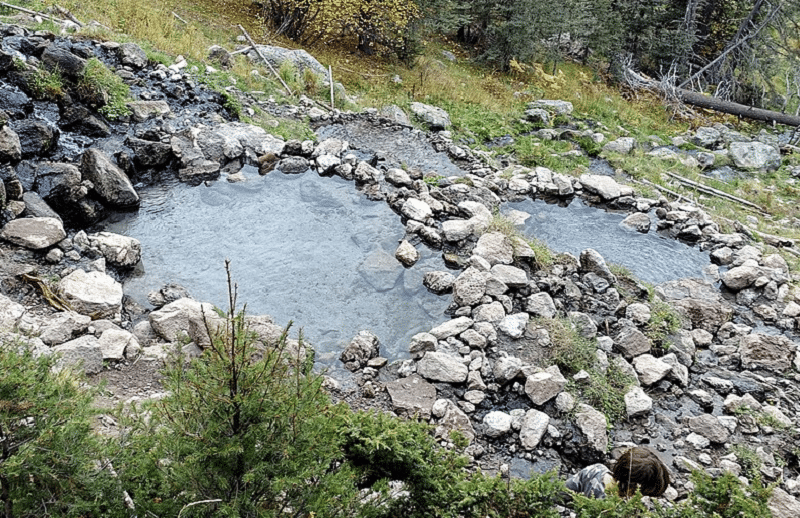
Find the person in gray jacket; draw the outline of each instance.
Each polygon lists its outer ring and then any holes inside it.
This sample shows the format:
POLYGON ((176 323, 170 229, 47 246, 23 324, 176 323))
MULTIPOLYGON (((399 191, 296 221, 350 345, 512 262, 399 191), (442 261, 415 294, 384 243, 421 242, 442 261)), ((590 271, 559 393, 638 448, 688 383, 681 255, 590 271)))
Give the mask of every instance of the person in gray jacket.
POLYGON ((583 494, 588 497, 604 498, 607 490, 616 487, 620 496, 625 497, 631 497, 638 489, 644 496, 659 497, 663 495, 670 483, 670 477, 668 469, 654 452, 647 448, 635 447, 623 453, 614 465, 613 471, 602 464, 594 464, 583 469, 578 473, 569 477, 566 483, 566 487, 571 490, 583 494))

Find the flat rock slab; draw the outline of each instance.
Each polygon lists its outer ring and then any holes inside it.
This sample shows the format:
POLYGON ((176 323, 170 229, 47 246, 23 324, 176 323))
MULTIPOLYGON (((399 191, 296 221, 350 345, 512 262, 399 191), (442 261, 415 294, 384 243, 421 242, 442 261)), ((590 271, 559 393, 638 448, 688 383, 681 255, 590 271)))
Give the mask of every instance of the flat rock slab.
POLYGON ((103 356, 100 344, 98 339, 90 334, 57 346, 52 349, 53 353, 59 355, 59 359, 57 365, 61 367, 71 367, 80 369, 87 374, 95 374, 101 372, 103 368, 103 356))
POLYGON ((15 219, 7 223, 0 232, 0 237, 10 242, 23 247, 36 250, 47 248, 63 240, 66 236, 62 223, 59 219, 46 217, 35 217, 33 218, 27 218, 15 219))
POLYGON ((111 317, 120 311, 123 294, 122 285, 111 277, 104 273, 96 271, 87 273, 82 270, 77 270, 60 280, 59 286, 65 299, 69 302, 73 310, 79 313, 97 318, 111 317))
POLYGON ((455 356, 439 352, 427 352, 423 358, 418 362, 417 368, 417 372, 422 376, 429 380, 449 383, 461 383, 466 381, 468 374, 468 367, 462 362, 460 357, 455 356))
POLYGON ((429 419, 431 416, 431 409, 435 403, 436 393, 435 387, 416 374, 412 374, 411 376, 386 383, 387 390, 391 398, 396 412, 405 414, 410 417, 418 416, 423 419, 429 419))

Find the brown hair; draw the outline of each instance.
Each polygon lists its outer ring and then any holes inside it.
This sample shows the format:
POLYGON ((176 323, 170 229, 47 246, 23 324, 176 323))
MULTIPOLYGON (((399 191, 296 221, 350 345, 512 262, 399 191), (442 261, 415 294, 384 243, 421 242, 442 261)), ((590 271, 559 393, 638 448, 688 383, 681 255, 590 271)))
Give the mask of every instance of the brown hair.
POLYGON ((670 483, 670 476, 667 468, 655 453, 645 448, 635 447, 624 452, 616 462, 612 474, 618 484, 620 496, 631 496, 639 489, 642 495, 656 497, 663 495, 670 483))

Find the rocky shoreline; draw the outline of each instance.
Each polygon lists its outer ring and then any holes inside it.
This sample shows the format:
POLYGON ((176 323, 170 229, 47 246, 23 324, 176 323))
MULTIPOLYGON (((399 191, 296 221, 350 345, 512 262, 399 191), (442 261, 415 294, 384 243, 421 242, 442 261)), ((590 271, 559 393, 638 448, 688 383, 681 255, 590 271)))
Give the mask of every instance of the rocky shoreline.
MULTIPOLYGON (((166 357, 177 342, 189 354, 199 354, 207 340, 200 313, 212 314, 211 305, 190 299, 181 287, 165 287, 152 294, 153 312, 125 298, 123 281, 142 254, 137 240, 105 232, 87 231, 109 210, 136 209, 139 189, 173 175, 185 182, 240 181, 242 166, 257 166, 261 174, 332 174, 351 181, 370 199, 387 203, 403 220, 407 231, 394 256, 407 267, 417 260, 420 245, 442 250, 453 271, 428 272, 423 283, 429 290, 452 297, 451 319, 411 339, 409 359, 387 364, 376 336, 365 330, 343 349, 342 363, 356 375, 357 387, 348 390, 329 378, 330 392, 360 408, 379 407, 432 422, 443 445, 450 448, 449 431, 460 430, 471 442, 466 452, 481 469, 519 476, 549 468, 569 472, 634 443, 658 449, 675 476, 667 498, 676 499, 693 489, 688 476, 693 469, 746 475, 753 465, 743 452, 751 452, 765 480, 776 483, 774 516, 796 516, 800 508, 799 458, 793 442, 798 432, 800 365, 796 337, 800 314, 787 263, 779 254, 765 254, 747 232, 723 233, 710 215, 692 204, 637 196, 635 189, 602 175, 567 176, 542 167, 497 169, 482 155, 452 141, 444 114, 423 105, 414 107, 433 133, 411 130, 397 109, 356 114, 323 111, 308 100, 286 111, 267 101, 244 100, 310 120, 315 127, 357 121, 390 131, 413 131, 464 170, 462 175, 440 177, 427 171, 382 166, 380 159, 358 159, 358 143, 330 137, 319 142, 283 141, 258 127, 233 121, 220 95, 203 88, 181 59, 169 67, 149 64, 143 51, 134 44, 67 39, 10 25, 0 27, 0 107, 6 115, 0 138, 3 196, 1 325, 7 341, 25 341, 41 353, 60 352, 63 362, 80 362, 88 375, 166 357), (512 233, 495 231, 495 213, 502 202, 527 197, 567 200, 579 196, 587 202, 630 213, 624 225, 647 233, 654 212, 658 230, 711 252, 705 279, 673 281, 651 289, 614 272, 594 249, 543 266, 529 244, 512 233), (72 85, 90 58, 98 58, 129 85, 133 98, 130 117, 108 123, 72 85), (607 379, 610 374, 631 380, 624 391, 622 417, 615 422, 579 397, 596 376, 607 379), (591 345, 591 368, 571 372, 554 357, 563 339, 549 322, 558 321, 591 345), (61 69, 67 82, 66 93, 57 100, 34 100, 32 77, 37 66, 61 69), (653 334, 654 314, 665 304, 682 317, 665 350, 653 334), (72 309, 60 312, 44 302, 50 298, 72 309)), ((707 164, 724 151, 739 168, 773 168, 781 136, 764 136, 754 141, 726 128, 700 128, 690 138, 710 151, 681 158, 707 164)), ((531 123, 569 114, 568 102, 544 102, 532 105, 524 115, 531 123)), ((603 144, 602 131, 547 128, 540 138, 590 138, 603 144)), ((267 316, 250 317, 253 330, 267 343, 283 330, 267 316)), ((623 154, 641 143, 620 138, 605 145, 623 154)), ((311 353, 294 342, 297 357, 311 353)), ((655 147, 653 160, 667 152, 655 147)))

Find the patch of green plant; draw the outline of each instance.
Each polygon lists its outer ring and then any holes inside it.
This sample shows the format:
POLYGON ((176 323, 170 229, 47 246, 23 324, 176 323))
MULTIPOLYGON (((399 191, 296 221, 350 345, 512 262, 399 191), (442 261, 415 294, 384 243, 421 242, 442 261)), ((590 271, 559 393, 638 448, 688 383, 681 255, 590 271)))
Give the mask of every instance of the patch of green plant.
POLYGON ((682 325, 682 320, 675 308, 657 297, 651 297, 650 301, 651 317, 645 327, 644 332, 652 341, 655 347, 664 351, 668 349, 669 345, 667 337, 678 331, 682 325))
POLYGON ((427 174, 423 176, 423 182, 428 185, 434 187, 438 186, 440 180, 444 178, 444 176, 433 174, 427 174))
POLYGON ((98 58, 92 58, 87 61, 83 76, 78 80, 77 89, 80 95, 84 100, 88 100, 90 105, 94 105, 100 113, 109 119, 114 120, 127 115, 131 112, 126 104, 131 100, 129 88, 122 79, 111 71, 98 58))
POLYGON ((506 517, 520 517, 555 518, 559 516, 556 506, 563 490, 563 483, 555 473, 534 474, 527 480, 514 478, 510 480, 499 477, 490 477, 479 472, 455 488, 457 505, 450 515, 461 516, 465 518, 506 517))
POLYGON ((452 183, 463 184, 470 186, 474 186, 474 183, 472 179, 468 177, 459 177, 452 183))
POLYGON ((496 211, 495 211, 489 224, 484 232, 497 232, 504 235, 513 242, 516 238, 521 238, 521 233, 514 223, 510 219, 496 211))
POLYGON ((731 451, 736 455, 737 459, 742 466, 745 475, 752 478, 753 477, 760 476, 760 470, 763 464, 762 460, 758 456, 754 450, 745 445, 739 444, 732 445, 731 451))
POLYGON ((64 93, 64 81, 59 69, 50 71, 40 68, 38 68, 27 74, 27 85, 30 90, 32 97, 39 100, 56 100, 62 97, 64 93))
POLYGON ((515 154, 520 164, 529 167, 542 166, 561 173, 569 173, 581 167, 588 167, 589 161, 585 156, 571 155, 564 154, 572 149, 572 145, 566 141, 556 140, 548 141, 539 139, 531 135, 522 135, 516 139, 515 143, 508 148, 515 154))
POLYGON ((610 364, 605 372, 593 367, 585 371, 590 375, 587 379, 578 382, 571 380, 568 384, 567 391, 577 396, 578 400, 587 404, 601 412, 606 416, 609 425, 621 421, 626 415, 626 407, 624 396, 630 387, 636 381, 614 364, 610 364))
POLYGON ((92 427, 95 414, 91 404, 96 391, 87 388, 79 375, 60 365, 57 355, 36 355, 24 340, 4 338, 0 346, 0 427, 0 505, 5 515, 27 518, 42 516, 61 516, 70 517, 112 515, 121 516, 124 512, 121 484, 111 476, 107 460, 111 455, 92 427))
POLYGON ((579 136, 574 139, 575 141, 588 156, 593 157, 597 157, 602 150, 602 144, 597 142, 589 136, 579 136))
POLYGON ((582 370, 588 371, 593 368, 596 362, 596 346, 594 341, 581 336, 578 331, 568 319, 562 318, 547 319, 538 317, 535 321, 537 325, 544 328, 548 331, 551 343, 550 350, 550 360, 557 365, 565 376, 570 376, 582 370))
POLYGON ((541 268, 547 268, 551 266, 555 263, 555 256, 551 249, 541 240, 537 238, 528 238, 527 242, 533 251, 535 263, 541 268))

